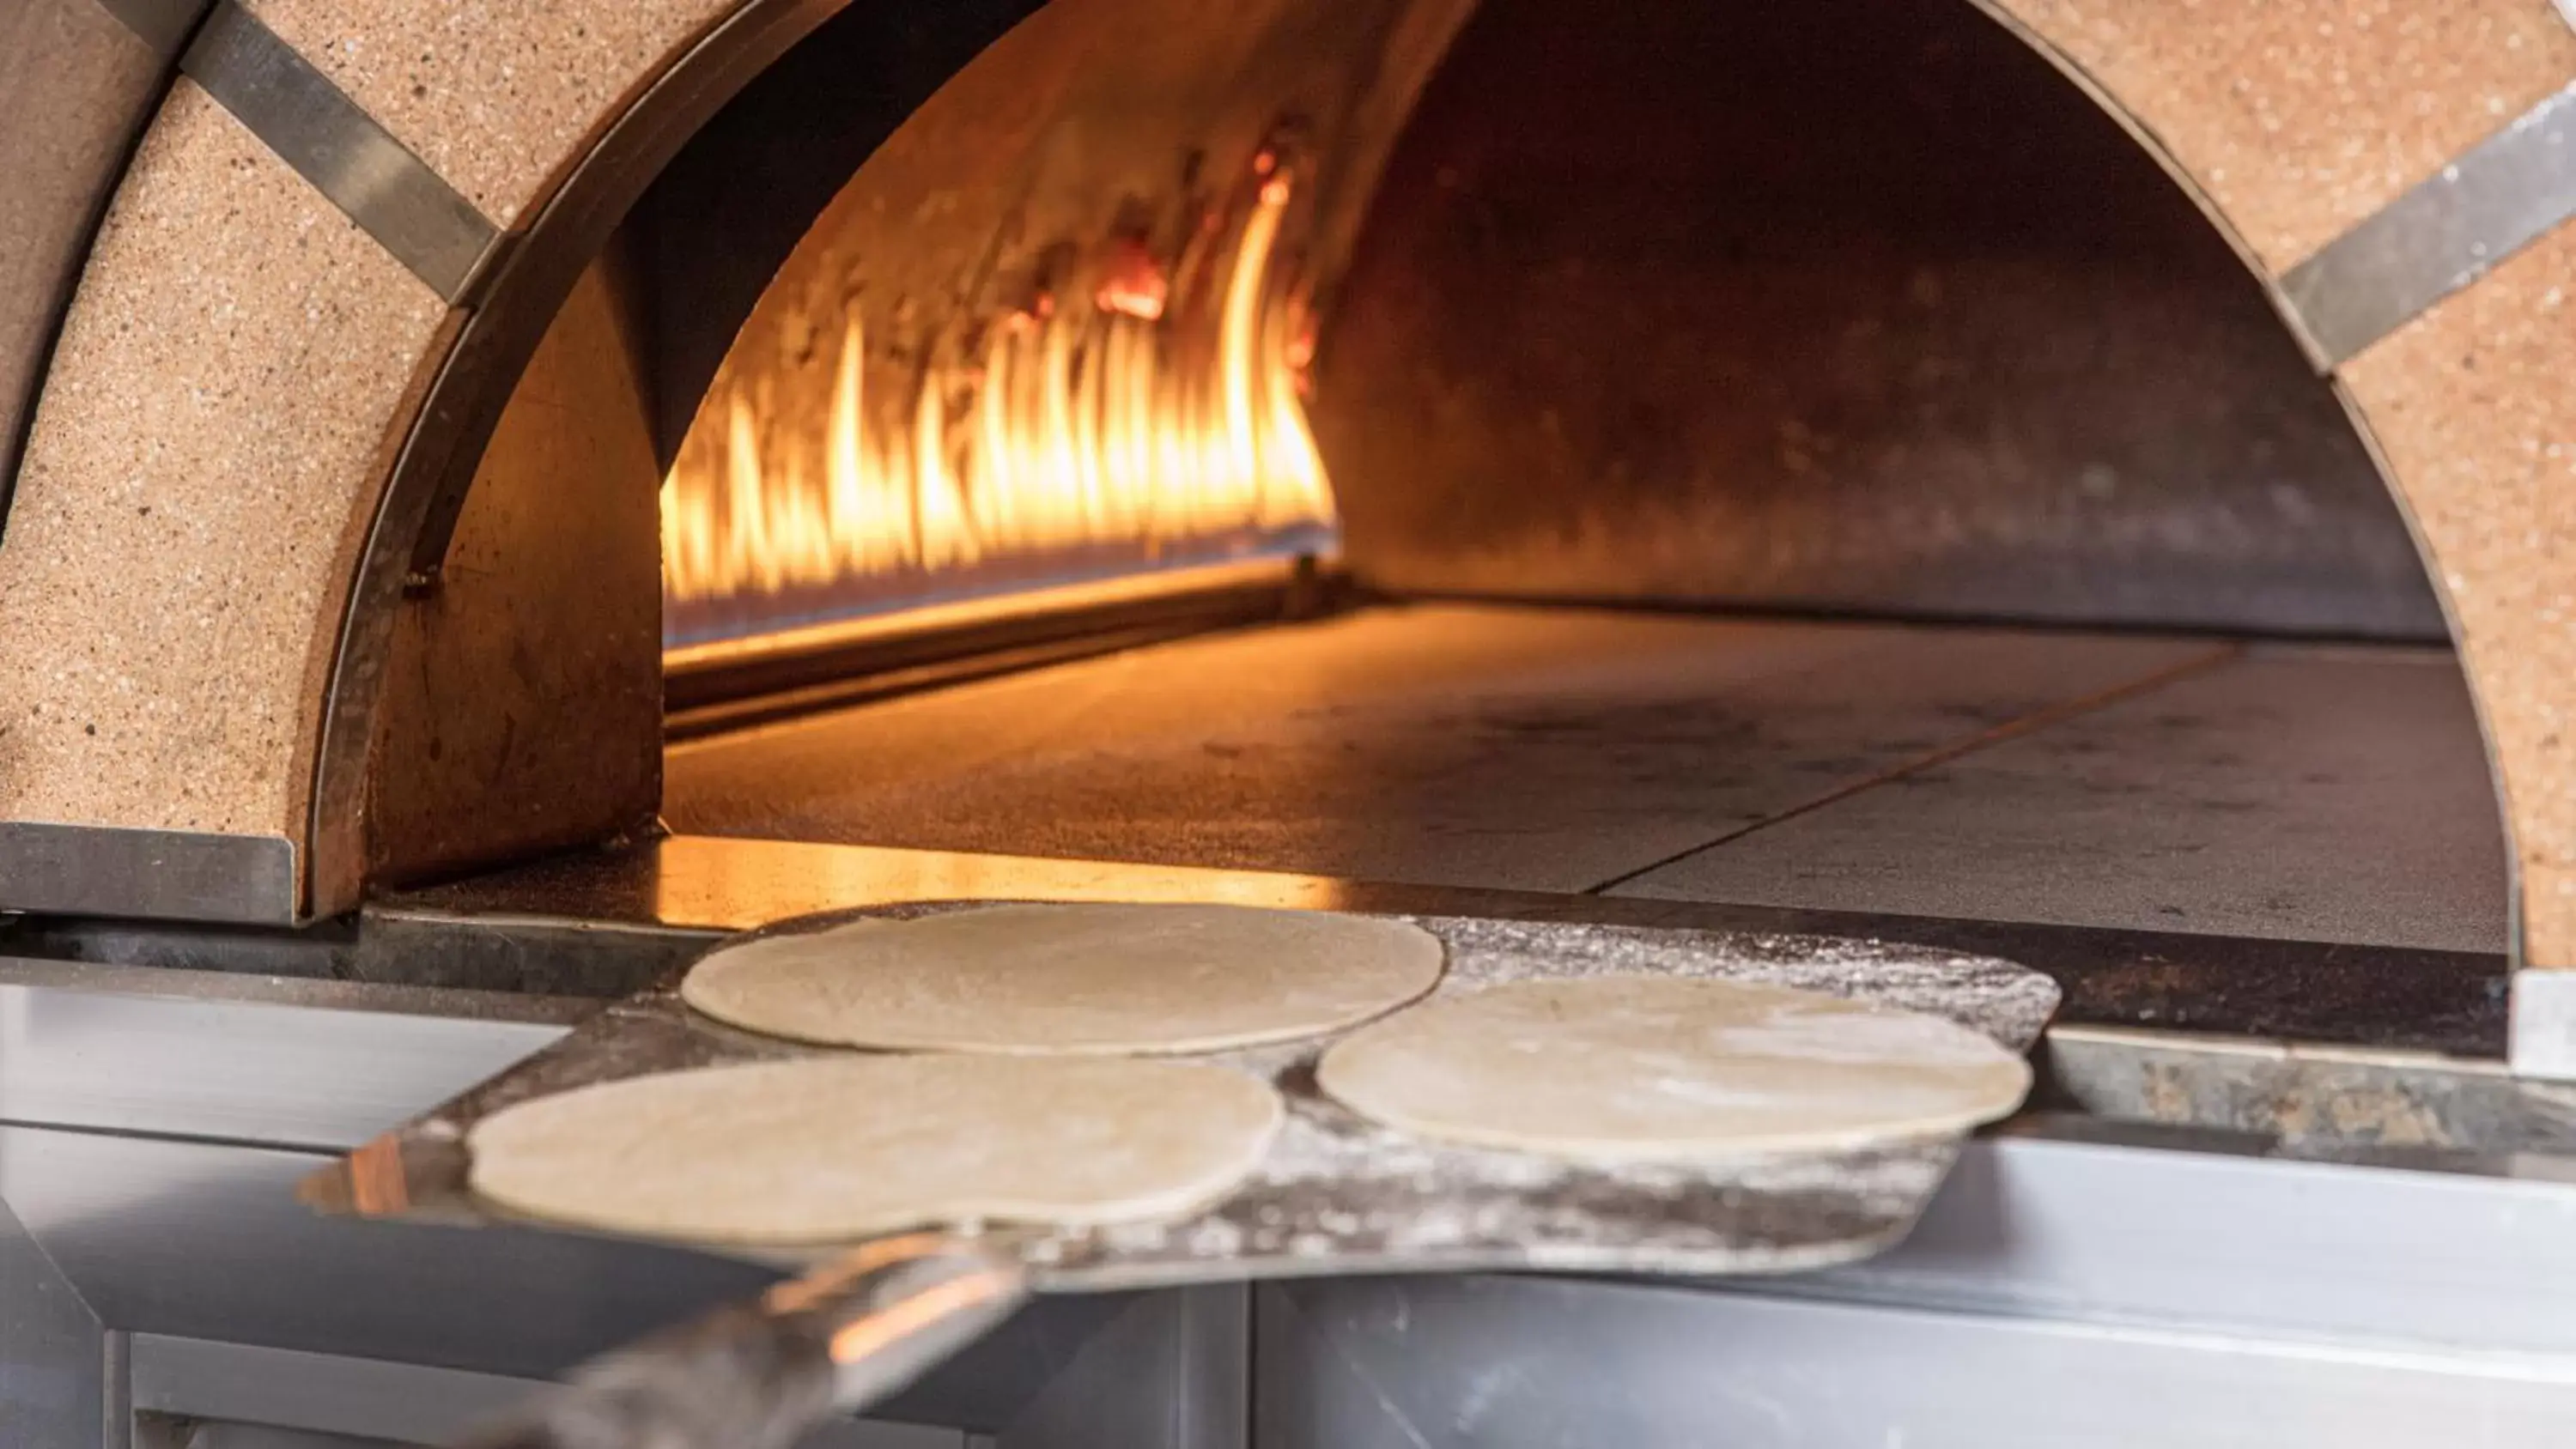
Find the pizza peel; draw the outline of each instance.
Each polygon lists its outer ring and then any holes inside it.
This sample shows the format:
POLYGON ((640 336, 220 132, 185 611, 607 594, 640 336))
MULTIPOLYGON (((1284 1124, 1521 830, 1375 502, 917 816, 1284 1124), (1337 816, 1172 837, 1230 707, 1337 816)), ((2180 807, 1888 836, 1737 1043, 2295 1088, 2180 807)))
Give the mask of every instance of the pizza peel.
MULTIPOLYGON (((765 1294, 591 1362, 476 1444, 531 1449, 783 1449, 824 1416, 873 1404, 971 1342, 1034 1293, 1109 1291, 1325 1274, 1524 1270, 1699 1277, 1802 1271, 1865 1258, 1899 1241, 1931 1199, 1959 1149, 1957 1134, 1863 1150, 1800 1152, 1731 1159, 1584 1165, 1531 1153, 1439 1143, 1360 1119, 1315 1089, 1312 1066, 1334 1035, 1292 1043, 1194 1055, 1271 1081, 1287 1115, 1262 1164, 1224 1199, 1183 1218, 1102 1226, 952 1223, 860 1242, 786 1249, 685 1244, 778 1267, 792 1274, 765 1294)), ((1516 980, 1617 974, 1696 977, 1798 987, 1945 1016, 2021 1053, 2037 1040, 2059 996, 2047 976, 1991 958, 1848 939, 1402 915, 1442 940, 1448 968, 1432 999, 1516 980)), ((682 1005, 674 977, 610 1006, 558 1042, 433 1111, 372 1141, 305 1183, 308 1202, 364 1216, 478 1225, 516 1220, 468 1189, 465 1135, 476 1121, 515 1103, 605 1081, 697 1067, 835 1053, 736 1031, 682 1005)), ((926 904, 801 918, 756 934, 818 931, 860 916, 909 917, 1000 902, 926 904)))

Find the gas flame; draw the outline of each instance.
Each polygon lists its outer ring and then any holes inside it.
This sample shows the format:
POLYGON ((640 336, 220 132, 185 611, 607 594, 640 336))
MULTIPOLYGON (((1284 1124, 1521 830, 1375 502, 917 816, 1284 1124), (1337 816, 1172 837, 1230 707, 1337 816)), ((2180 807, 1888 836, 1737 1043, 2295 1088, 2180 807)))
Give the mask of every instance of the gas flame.
POLYGON ((724 432, 686 447, 661 492, 666 601, 734 600, 1102 545, 1136 544, 1145 557, 1164 544, 1331 524, 1333 499, 1299 399, 1303 365, 1312 348, 1303 303, 1280 285, 1273 262, 1290 196, 1289 177, 1268 158, 1207 303, 1190 310, 1141 246, 1112 259, 1087 307, 1062 307, 1046 297, 988 327, 980 340, 923 367, 911 399, 869 397, 868 335, 855 303, 843 317, 819 451, 809 432, 788 427, 764 450, 764 421, 744 388, 726 388, 696 427, 724 432))

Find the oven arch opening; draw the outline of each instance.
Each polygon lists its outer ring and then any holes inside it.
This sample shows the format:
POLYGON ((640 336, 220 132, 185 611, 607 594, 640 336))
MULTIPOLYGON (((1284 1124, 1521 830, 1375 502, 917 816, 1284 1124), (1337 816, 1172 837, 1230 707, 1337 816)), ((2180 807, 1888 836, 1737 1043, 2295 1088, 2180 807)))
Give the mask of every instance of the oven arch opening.
MULTIPOLYGON (((1502 597, 1837 615, 2415 641, 2441 638, 2441 615, 2403 522, 2363 448, 2233 255, 2145 156, 2009 32, 1946 2, 1871 7, 1842 17, 1582 17, 1530 0, 1490 0, 1463 27, 1412 113, 1332 295, 1313 397, 1314 426, 1344 509, 1346 563, 1366 583, 1409 596, 1502 597)), ((644 412, 645 445, 666 465, 685 445, 691 381, 721 383, 720 336, 761 380, 832 371, 834 337, 887 288, 851 255, 887 241, 858 220, 891 204, 848 140, 785 163, 754 129, 832 105, 789 59, 783 80, 756 85, 674 160, 574 296, 625 314, 634 375, 621 404, 644 412), (857 176, 799 237, 766 210, 739 249, 707 245, 744 173, 812 202, 842 164, 857 176)), ((1028 141, 963 124, 1048 67, 1086 18, 1062 3, 1001 38, 922 103, 894 214, 922 204, 920 172, 975 166, 998 187, 1028 141)), ((378 853, 376 875, 453 867, 438 851, 413 862, 378 853)), ((402 822, 376 809, 408 848, 437 834, 402 822)))
MULTIPOLYGON (((1428 79, 1328 295, 1310 414, 1343 520, 1340 560, 1369 589, 1413 600, 1500 600, 1828 619, 2421 646, 2445 641, 2444 619, 2411 535, 2371 456, 2233 248, 2128 135, 2015 34, 1945 0, 1820 15, 1580 17, 1536 0, 1487 0, 1428 79)), ((631 331, 630 445, 669 465, 695 417, 704 442, 726 367, 753 374, 740 395, 804 374, 809 397, 848 367, 835 343, 887 286, 856 260, 887 233, 852 239, 853 218, 905 214, 953 136, 914 137, 912 192, 872 183, 868 161, 797 239, 768 214, 742 253, 705 251, 712 203, 770 152, 719 121, 701 150, 684 151, 582 285, 631 331)), ((992 833, 838 836, 827 812, 712 808, 674 799, 674 828, 997 849, 992 833)), ((1044 14, 973 61, 913 119, 971 115, 1012 84, 1015 41, 1044 55, 1044 14)), ((2504 910, 2453 911, 2429 942, 2501 951, 2504 910)), ((1375 856, 1229 855, 1227 864, 1366 875, 1375 856)), ((2505 856, 2483 799, 2453 854, 2502 872, 2505 856)), ((2468 713, 2439 704, 2456 767, 2468 713)), ((827 441, 817 405, 802 424, 822 472, 827 441)), ((1123 859, 1134 846, 1095 832, 1084 847, 1123 859)), ((391 874, 453 865, 394 861, 391 874)), ((810 175, 785 189, 822 197, 810 175)))

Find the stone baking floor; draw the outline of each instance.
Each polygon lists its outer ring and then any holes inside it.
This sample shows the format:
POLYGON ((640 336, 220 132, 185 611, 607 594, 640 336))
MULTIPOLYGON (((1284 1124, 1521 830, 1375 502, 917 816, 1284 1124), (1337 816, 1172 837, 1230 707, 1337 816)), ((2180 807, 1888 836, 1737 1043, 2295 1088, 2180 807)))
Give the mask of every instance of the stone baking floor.
POLYGON ((1298 872, 1376 880, 2485 951, 2505 948, 2507 869, 2497 807, 2468 695, 2446 649, 2255 644, 2057 631, 1745 620, 1593 610, 1419 605, 1185 641, 684 743, 669 751, 665 819, 680 832, 1298 872))

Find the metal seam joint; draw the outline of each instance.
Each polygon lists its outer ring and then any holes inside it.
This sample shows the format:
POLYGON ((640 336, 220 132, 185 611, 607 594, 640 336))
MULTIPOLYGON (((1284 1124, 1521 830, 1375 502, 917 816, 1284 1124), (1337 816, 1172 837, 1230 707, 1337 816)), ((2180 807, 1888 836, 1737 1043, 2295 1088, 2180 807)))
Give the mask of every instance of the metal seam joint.
POLYGON ((2280 289, 2327 367, 2350 359, 2452 294, 2475 283, 2497 264, 2576 214, 2576 83, 2548 97, 2283 275, 2280 289))
POLYGON ((313 65, 234 0, 221 0, 181 59, 181 70, 415 275, 451 304, 461 301, 500 234, 499 228, 313 65))
POLYGON ((175 62, 185 49, 210 6, 211 0, 97 0, 98 5, 145 43, 164 64, 175 62))

